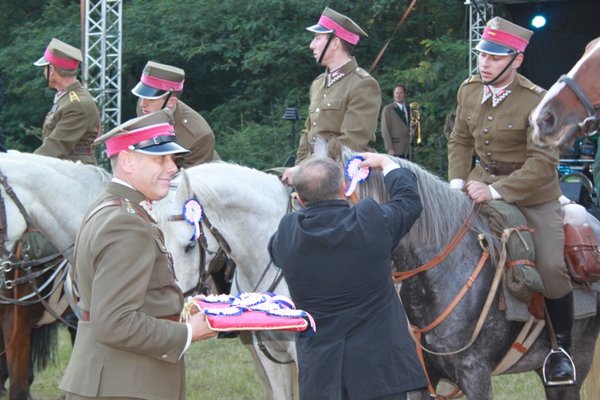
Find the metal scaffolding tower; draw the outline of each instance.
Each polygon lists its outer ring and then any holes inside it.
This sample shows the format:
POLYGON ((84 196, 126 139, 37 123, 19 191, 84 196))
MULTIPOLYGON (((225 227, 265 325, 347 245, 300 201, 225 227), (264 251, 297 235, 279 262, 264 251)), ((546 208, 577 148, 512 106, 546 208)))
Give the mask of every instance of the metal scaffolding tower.
POLYGON ((84 58, 83 79, 92 95, 95 99, 101 112, 101 119, 104 133, 121 123, 121 69, 122 17, 122 0, 82 0, 83 24, 83 46, 84 58))
POLYGON ((493 5, 487 0, 466 0, 465 3, 469 10, 469 25, 470 29, 469 34, 469 72, 473 74, 477 73, 477 62, 478 52, 474 49, 481 38, 487 21, 489 19, 493 16, 493 5))

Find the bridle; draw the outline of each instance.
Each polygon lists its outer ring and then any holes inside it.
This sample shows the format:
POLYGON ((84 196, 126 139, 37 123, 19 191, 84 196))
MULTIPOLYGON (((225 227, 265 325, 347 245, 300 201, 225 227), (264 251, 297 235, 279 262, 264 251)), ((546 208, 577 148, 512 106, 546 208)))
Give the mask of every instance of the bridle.
MULTIPOLYGON (((68 257, 72 251, 73 244, 63 251, 58 251, 46 256, 37 258, 31 258, 29 245, 21 236, 11 252, 5 247, 8 240, 8 225, 5 200, 0 190, 0 305, 12 305, 16 308, 22 306, 29 306, 37 304, 41 304, 52 317, 72 327, 72 325, 58 314, 47 301, 61 287, 60 283, 64 281, 68 270, 68 257), (23 295, 19 295, 19 287, 28 284, 31 290, 23 295), (48 275, 42 283, 38 284, 37 279, 48 275), (13 295, 4 295, 11 292, 13 295)), ((41 232, 10 185, 6 176, 0 170, 0 182, 6 193, 16 205, 26 222, 27 227, 25 233, 41 232)))
POLYGON ((563 83, 569 88, 570 88, 584 107, 588 115, 582 122, 576 124, 578 132, 578 136, 586 135, 592 133, 600 128, 600 119, 598 115, 600 108, 592 103, 581 86, 572 78, 566 75, 562 75, 557 82, 559 83, 563 83))

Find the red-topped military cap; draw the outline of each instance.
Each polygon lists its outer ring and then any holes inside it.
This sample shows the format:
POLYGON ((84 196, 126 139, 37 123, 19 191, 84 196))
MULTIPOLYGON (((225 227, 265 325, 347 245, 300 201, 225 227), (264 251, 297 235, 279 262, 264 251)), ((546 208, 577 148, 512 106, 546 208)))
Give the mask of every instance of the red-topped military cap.
POLYGON ((493 17, 487 24, 482 35, 482 38, 476 47, 476 49, 482 52, 494 55, 507 55, 514 54, 518 52, 522 53, 525 51, 533 32, 520 26, 499 17, 493 17))
POLYGON ((359 41, 361 36, 366 37, 368 36, 366 32, 361 29, 353 20, 337 12, 330 8, 326 7, 321 16, 317 24, 311 26, 306 28, 308 30, 315 33, 331 33, 343 40, 355 46, 359 41))
POLYGON ((168 109, 164 109, 153 113, 144 115, 130 120, 113 129, 107 133, 96 139, 94 143, 105 143, 108 157, 118 154, 119 152, 128 150, 150 155, 162 155, 183 153, 190 152, 181 146, 176 141, 176 137, 174 127, 172 124, 172 116, 168 109))
POLYGON ((140 98, 155 99, 162 97, 171 92, 179 92, 183 90, 185 73, 183 69, 172 66, 151 61, 148 61, 144 69, 139 83, 132 89, 132 93, 140 98))
POLYGON ((74 47, 55 38, 53 38, 50 42, 45 51, 43 56, 34 63, 35 66, 43 66, 52 65, 57 68, 65 70, 73 70, 77 69, 81 61, 83 60, 81 51, 74 47))

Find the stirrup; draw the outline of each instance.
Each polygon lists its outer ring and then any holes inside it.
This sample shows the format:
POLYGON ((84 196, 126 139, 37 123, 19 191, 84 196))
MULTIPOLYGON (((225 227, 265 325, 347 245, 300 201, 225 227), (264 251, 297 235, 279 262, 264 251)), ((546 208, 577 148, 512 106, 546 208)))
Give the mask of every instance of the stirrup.
POLYGON ((547 356, 545 358, 543 366, 543 376, 544 386, 567 386, 576 384, 576 371, 574 363, 572 358, 569 353, 565 351, 562 347, 559 347, 557 350, 551 349, 547 356), (556 381, 550 381, 546 373, 546 367, 551 356, 555 355, 558 354, 566 356, 571 366, 573 373, 573 378, 571 379, 556 381))

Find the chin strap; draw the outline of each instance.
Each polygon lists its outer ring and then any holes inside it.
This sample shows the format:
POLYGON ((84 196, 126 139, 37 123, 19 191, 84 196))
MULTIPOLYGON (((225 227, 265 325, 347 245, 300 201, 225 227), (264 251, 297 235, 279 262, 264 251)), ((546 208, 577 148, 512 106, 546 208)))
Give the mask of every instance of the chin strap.
POLYGON ((322 62, 325 54, 335 34, 335 29, 334 31, 330 33, 326 44, 317 62, 317 64, 321 65, 322 62))
POLYGON ((516 52, 512 57, 511 61, 507 64, 503 70, 493 79, 491 81, 487 81, 487 82, 482 79, 483 84, 489 86, 491 85, 499 79, 508 69, 513 63, 518 55, 520 53, 516 52))
POLYGON ((161 109, 163 109, 167 107, 167 103, 171 97, 173 93, 172 91, 169 91, 168 95, 166 96, 162 106, 161 109))

